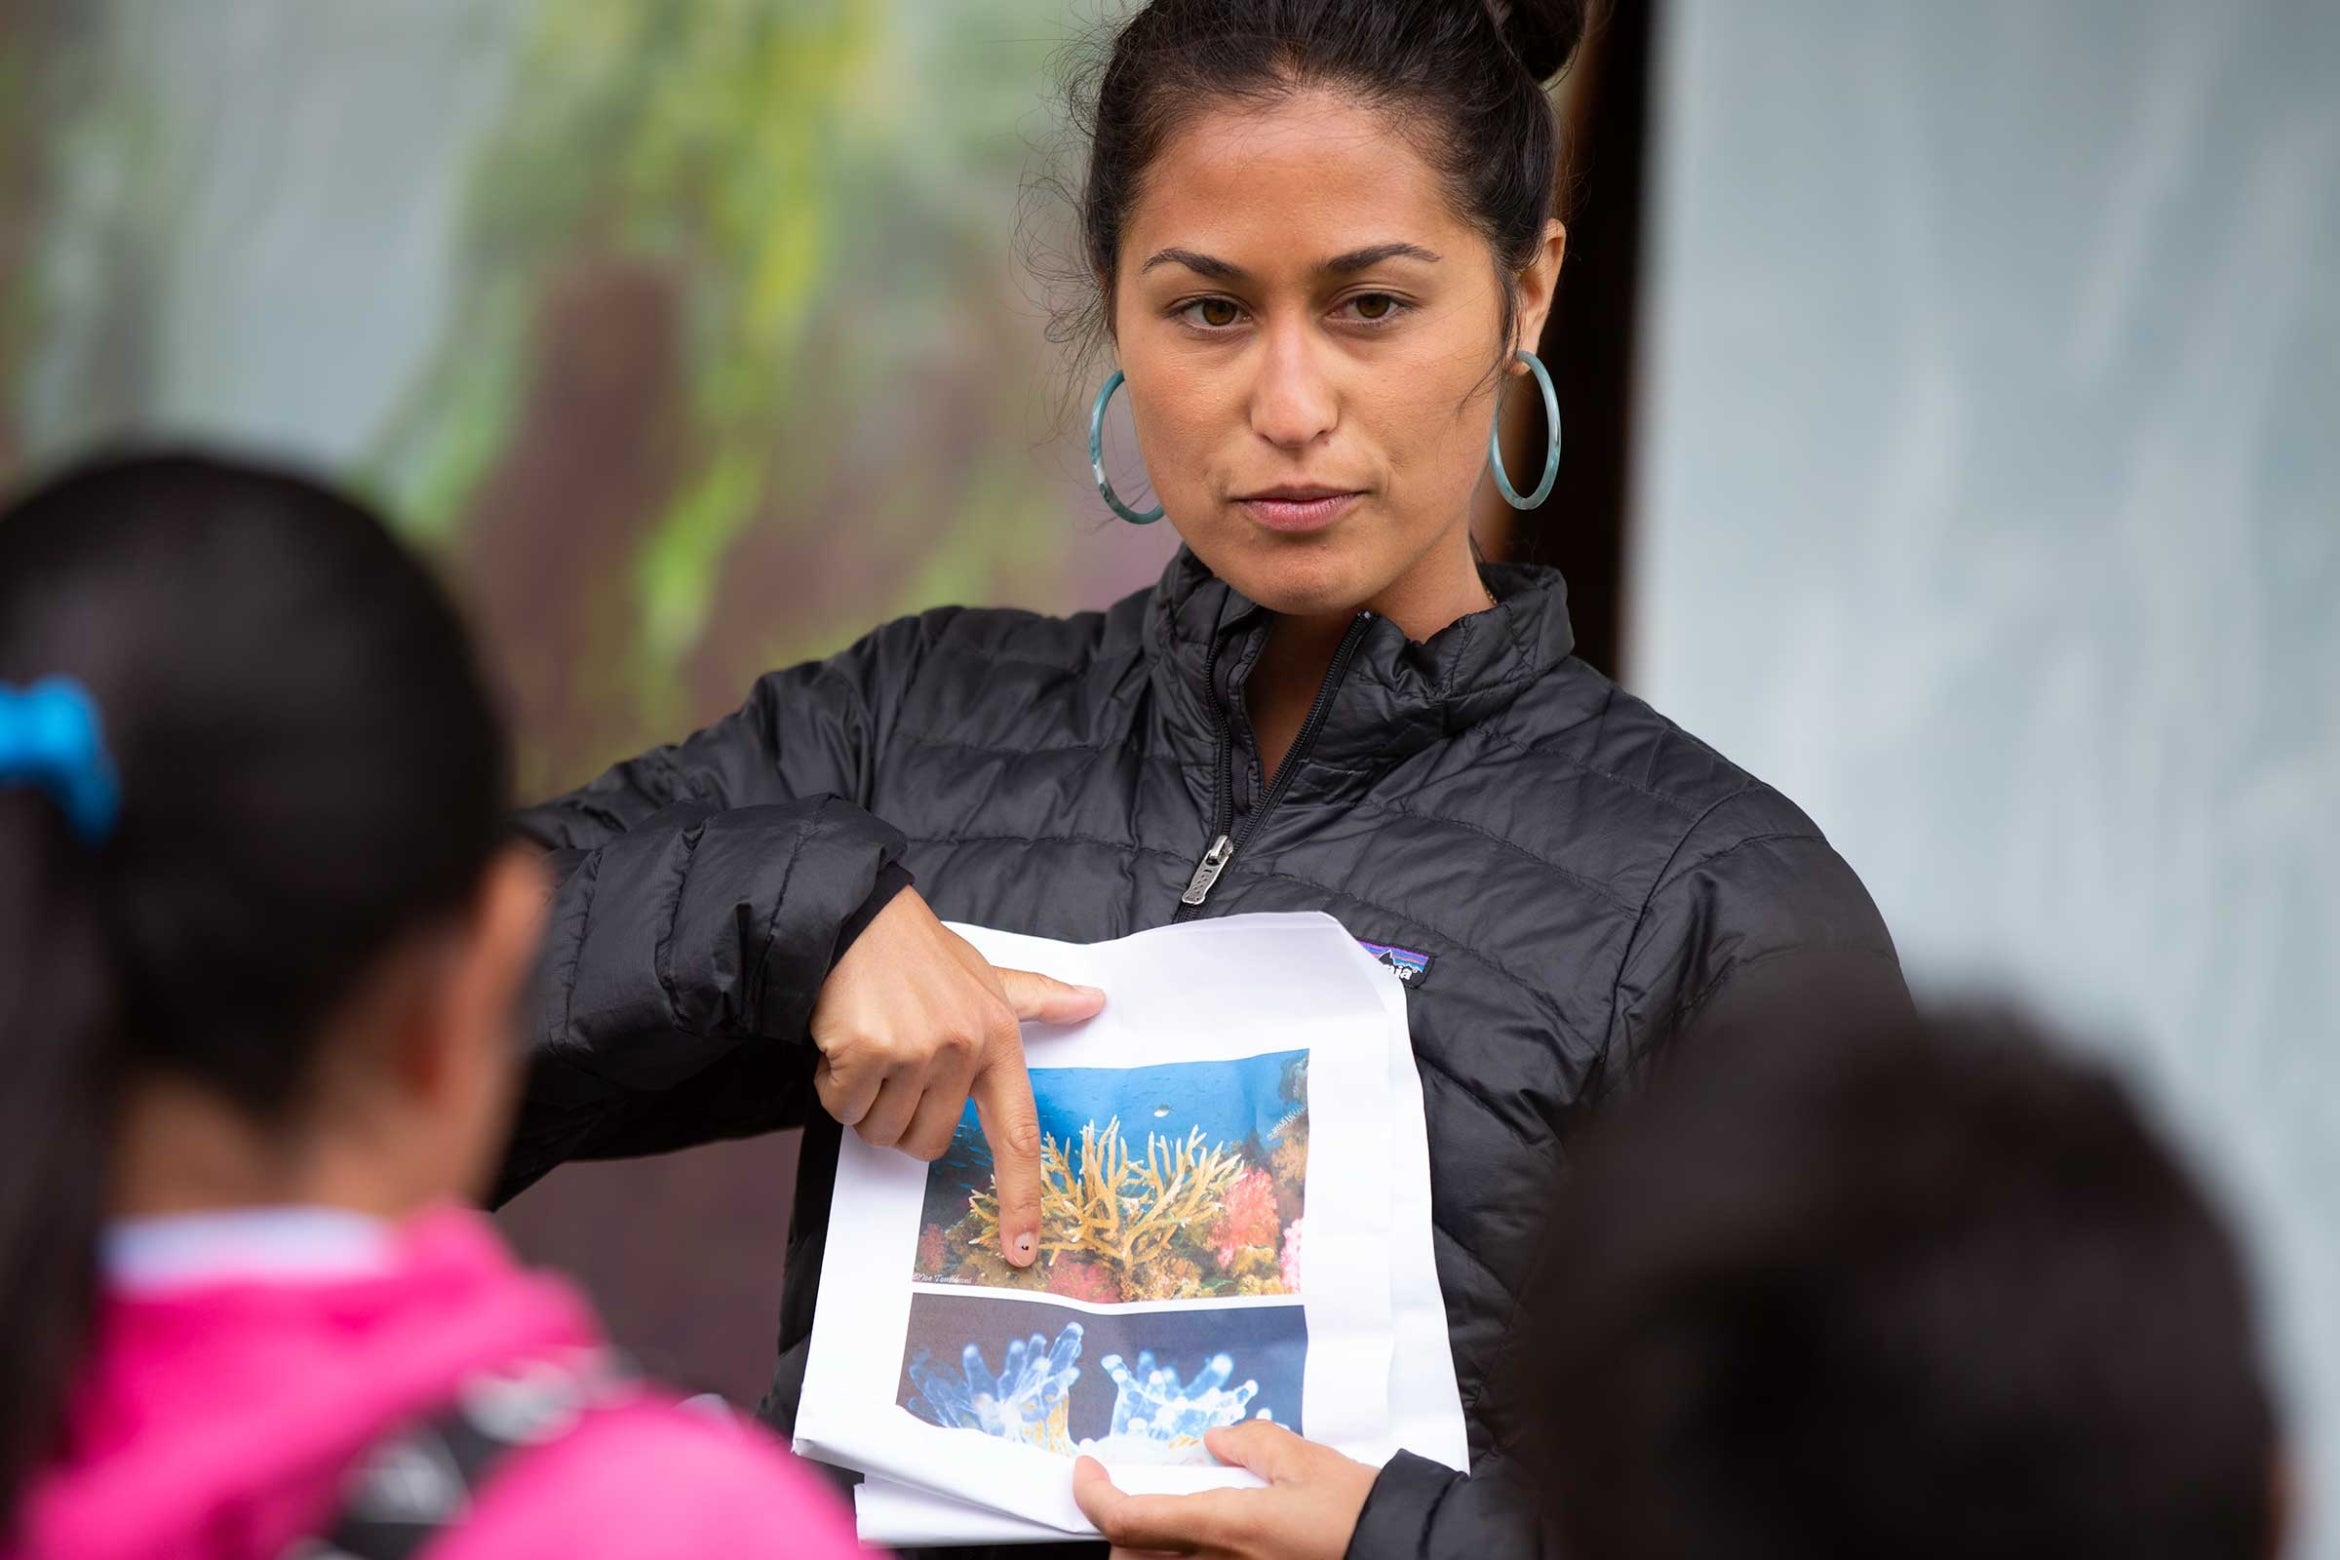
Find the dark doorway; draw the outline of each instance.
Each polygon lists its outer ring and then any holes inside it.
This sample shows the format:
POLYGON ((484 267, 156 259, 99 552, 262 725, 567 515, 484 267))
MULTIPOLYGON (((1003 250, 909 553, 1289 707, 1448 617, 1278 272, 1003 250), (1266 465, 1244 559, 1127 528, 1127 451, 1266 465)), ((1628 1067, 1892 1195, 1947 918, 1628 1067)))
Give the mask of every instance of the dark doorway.
MULTIPOLYGON (((1636 352, 1644 228, 1653 18, 1659 0, 1613 0, 1591 30, 1560 98, 1569 164, 1563 209, 1570 233, 1561 284, 1538 351, 1555 379, 1565 432, 1560 477, 1546 503, 1513 517, 1502 551, 1513 559, 1556 566, 1566 577, 1578 655, 1613 677, 1622 674, 1636 352)), ((1543 431, 1533 397, 1514 394, 1523 415, 1514 430, 1519 442, 1517 470, 1533 470, 1543 431)))

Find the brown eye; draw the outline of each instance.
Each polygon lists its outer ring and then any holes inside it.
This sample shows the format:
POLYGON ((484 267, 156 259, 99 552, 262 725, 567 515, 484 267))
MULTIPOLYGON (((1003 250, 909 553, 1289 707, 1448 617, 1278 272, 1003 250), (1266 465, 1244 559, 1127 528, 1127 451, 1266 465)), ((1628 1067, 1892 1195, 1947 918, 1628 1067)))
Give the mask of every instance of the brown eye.
POLYGON ((1396 300, 1387 294, 1366 294, 1354 299, 1352 305, 1360 318, 1371 321, 1378 321, 1387 317, 1394 311, 1396 300))
POLYGON ((1237 322, 1240 314, 1238 307, 1230 300, 1223 298, 1207 298, 1198 301, 1190 307, 1197 322, 1214 329, 1225 328, 1237 322))

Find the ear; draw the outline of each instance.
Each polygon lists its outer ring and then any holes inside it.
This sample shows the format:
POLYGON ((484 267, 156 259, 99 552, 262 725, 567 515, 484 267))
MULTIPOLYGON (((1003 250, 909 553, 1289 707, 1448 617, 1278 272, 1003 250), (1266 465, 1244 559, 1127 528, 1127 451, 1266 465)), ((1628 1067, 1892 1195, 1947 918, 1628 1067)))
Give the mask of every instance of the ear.
POLYGON ((509 1066, 519 1051, 515 1030, 523 997, 532 981, 544 931, 551 887, 536 851, 515 845, 500 852, 482 879, 469 947, 453 975, 451 1027, 475 1033, 498 1066, 509 1066))
POLYGON ((482 1094, 493 1099, 498 1110, 515 1074, 520 1051, 515 1029, 521 999, 532 977, 544 926, 549 886, 534 852, 511 847, 497 854, 483 875, 470 910, 452 932, 452 945, 446 949, 430 1021, 402 1047, 402 1072, 411 1091, 438 1106, 472 1106, 482 1094))
MULTIPOLYGON (((1566 246, 1566 228, 1558 220, 1549 220, 1537 249, 1519 278, 1514 350, 1534 351, 1542 336, 1556 293, 1566 246)), ((1513 371, 1526 371, 1514 358, 1511 363, 1513 371)))

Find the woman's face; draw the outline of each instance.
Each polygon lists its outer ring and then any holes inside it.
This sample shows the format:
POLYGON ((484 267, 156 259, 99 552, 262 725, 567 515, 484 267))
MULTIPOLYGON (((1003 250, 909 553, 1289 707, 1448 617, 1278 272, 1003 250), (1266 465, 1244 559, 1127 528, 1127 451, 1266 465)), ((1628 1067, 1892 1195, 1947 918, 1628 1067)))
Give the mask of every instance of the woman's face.
MULTIPOLYGON (((1466 555, 1472 492, 1483 471, 1503 343, 1501 286, 1490 246, 1455 210, 1437 172, 1380 113, 1338 93, 1308 89, 1265 108, 1236 105, 1192 115, 1147 170, 1126 227, 1111 307, 1116 344, 1147 472, 1173 526, 1211 570, 1251 599, 1286 615, 1336 614, 1386 602, 1428 561, 1466 555)), ((1561 252, 1556 223, 1521 287, 1520 340, 1539 334, 1561 252)))

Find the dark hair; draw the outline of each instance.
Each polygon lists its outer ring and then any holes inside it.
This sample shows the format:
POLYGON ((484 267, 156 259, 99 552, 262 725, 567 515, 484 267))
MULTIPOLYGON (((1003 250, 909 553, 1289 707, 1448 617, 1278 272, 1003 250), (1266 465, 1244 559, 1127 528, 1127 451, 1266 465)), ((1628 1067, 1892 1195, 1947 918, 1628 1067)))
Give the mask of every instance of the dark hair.
POLYGON ((0 788, 0 1036, 8 1077, 0 1101, 0 1511, 13 1511, 28 1472, 53 1449, 63 1399, 84 1345, 95 1281, 95 1240, 107 1206, 112 1121, 123 1079, 140 1072, 176 1076, 214 1092, 262 1123, 287 1122, 300 1107, 327 1012, 404 932, 468 904, 495 845, 506 798, 504 745, 457 616, 428 573, 363 508, 295 476, 188 455, 101 460, 39 488, 0 514, 0 684, 69 676, 93 696, 119 780, 122 810, 110 836, 86 843, 44 792, 0 788))
POLYGON ((1120 31, 1094 81, 1074 81, 1075 110, 1090 133, 1087 173, 1079 204, 1084 259, 1103 291, 1078 333, 1094 339, 1107 323, 1123 230, 1148 168, 1181 121, 1209 101, 1230 98, 1262 103, 1313 85, 1347 90, 1399 117, 1447 179, 1456 204, 1491 244, 1502 285, 1504 339, 1514 330, 1516 277, 1531 261, 1557 200, 1561 164, 1558 126, 1543 85, 1563 70, 1585 32, 1589 0, 1175 0, 1151 0, 1120 31))
POLYGON ((2275 1425, 2260 1370, 2248 1284, 2235 1247, 2200 1191, 2101 1067, 2057 1057, 2023 1023, 2001 1016, 1834 1018, 1807 1002, 1685 1052, 1672 1073, 1607 1128, 1564 1193, 1518 1345, 1515 1400, 1527 1467, 1567 1552, 1624 1560, 1880 1555, 2218 1557, 2264 1560, 2274 1545, 2275 1425))

